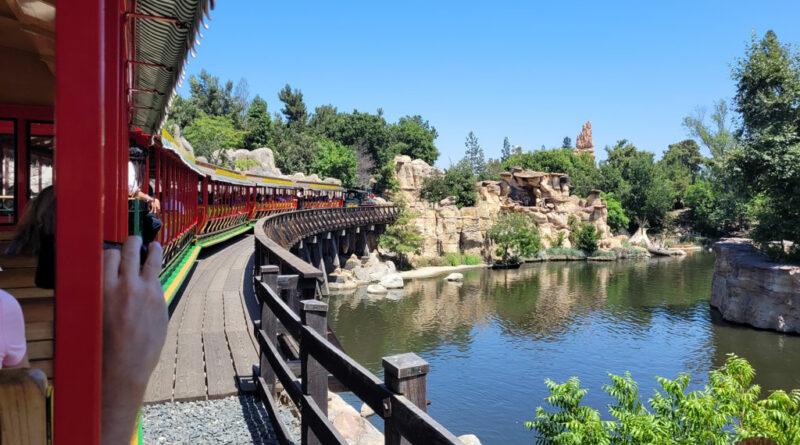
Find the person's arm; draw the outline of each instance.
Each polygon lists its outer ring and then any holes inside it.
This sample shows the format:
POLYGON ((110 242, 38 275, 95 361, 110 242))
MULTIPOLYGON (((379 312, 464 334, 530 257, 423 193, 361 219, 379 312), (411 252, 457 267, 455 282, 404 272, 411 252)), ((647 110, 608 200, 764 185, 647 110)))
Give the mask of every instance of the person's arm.
POLYGON ((160 213, 160 201, 156 198, 154 198, 138 190, 131 196, 135 199, 141 200, 147 202, 149 205, 149 211, 152 213, 160 213))
POLYGON ((162 247, 156 242, 150 244, 145 264, 140 268, 139 255, 142 241, 139 237, 131 236, 125 242, 121 251, 110 249, 104 251, 103 276, 103 360, 101 434, 103 444, 118 444, 129 443, 150 375, 155 367, 165 340, 168 317, 162 288, 158 278, 162 259, 162 247))

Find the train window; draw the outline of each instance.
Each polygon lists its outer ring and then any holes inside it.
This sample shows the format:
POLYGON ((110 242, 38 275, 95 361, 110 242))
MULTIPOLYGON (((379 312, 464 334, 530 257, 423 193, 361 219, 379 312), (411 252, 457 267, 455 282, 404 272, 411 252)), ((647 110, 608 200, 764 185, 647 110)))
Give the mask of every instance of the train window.
POLYGON ((16 202, 15 186, 16 140, 16 133, 15 129, 16 121, 11 119, 2 119, 0 122, 0 224, 15 224, 16 202))

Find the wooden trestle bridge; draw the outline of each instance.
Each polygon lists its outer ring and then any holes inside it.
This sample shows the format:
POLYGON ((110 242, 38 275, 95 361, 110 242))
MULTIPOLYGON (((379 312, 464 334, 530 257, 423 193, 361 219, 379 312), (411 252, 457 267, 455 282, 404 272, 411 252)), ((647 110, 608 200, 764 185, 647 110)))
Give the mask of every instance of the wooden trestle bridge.
POLYGON ((398 209, 393 206, 318 209, 277 214, 257 221, 253 235, 244 235, 205 254, 197 263, 190 280, 172 304, 167 340, 147 391, 145 403, 219 398, 256 391, 273 421, 273 427, 280 443, 292 443, 286 427, 277 420, 276 405, 277 394, 283 389, 301 414, 302 444, 343 444, 347 443, 327 419, 327 391, 351 391, 385 420, 386 444, 460 444, 460 440, 426 414, 426 377, 430 366, 412 352, 384 358, 385 383, 344 353, 327 324, 327 304, 320 300, 327 292, 327 274, 352 255, 368 257, 385 227, 396 219, 398 209))

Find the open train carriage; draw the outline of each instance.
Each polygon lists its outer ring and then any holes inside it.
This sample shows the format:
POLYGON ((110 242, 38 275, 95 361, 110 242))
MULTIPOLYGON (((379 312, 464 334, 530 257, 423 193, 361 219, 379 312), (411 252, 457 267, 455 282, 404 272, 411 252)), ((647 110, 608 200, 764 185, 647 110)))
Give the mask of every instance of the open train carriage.
MULTIPOLYGON (((102 350, 102 250, 105 243, 121 243, 128 234, 127 167, 129 138, 142 138, 149 147, 158 146, 160 130, 188 54, 194 50, 200 27, 213 2, 209 0, 75 0, 57 3, 52 0, 0 1, 0 58, 0 220, 0 239, 9 240, 27 202, 52 182, 56 197, 55 258, 55 291, 33 287, 31 260, 1 258, 0 285, 18 298, 23 306, 31 365, 46 372, 54 388, 53 439, 56 443, 100 443, 102 350)), ((182 218, 185 223, 172 225, 176 232, 161 234, 164 243, 177 242, 176 252, 192 230, 192 216, 179 210, 198 188, 161 190, 165 203, 165 218, 182 218), (182 201, 176 198, 177 193, 187 194, 182 201)), ((148 172, 158 175, 162 165, 179 161, 166 151, 151 151, 151 164, 148 172)), ((195 171, 198 180, 209 177, 195 171)))
POLYGON ((298 198, 297 209, 310 209, 339 207, 343 207, 344 194, 345 190, 338 183, 323 181, 316 181, 309 179, 297 179, 294 184, 301 190, 302 196, 298 198))
POLYGON ((203 200, 200 211, 204 214, 197 233, 198 239, 205 240, 217 236, 225 234, 234 228, 240 227, 249 222, 252 205, 255 201, 256 188, 253 182, 249 181, 246 176, 229 169, 198 161, 197 165, 205 174, 200 190, 203 200))
POLYGON ((256 197, 251 216, 251 220, 256 220, 272 214, 294 210, 297 206, 298 193, 302 190, 295 185, 294 182, 287 178, 264 175, 252 173, 246 173, 247 178, 255 184, 256 190, 256 197))

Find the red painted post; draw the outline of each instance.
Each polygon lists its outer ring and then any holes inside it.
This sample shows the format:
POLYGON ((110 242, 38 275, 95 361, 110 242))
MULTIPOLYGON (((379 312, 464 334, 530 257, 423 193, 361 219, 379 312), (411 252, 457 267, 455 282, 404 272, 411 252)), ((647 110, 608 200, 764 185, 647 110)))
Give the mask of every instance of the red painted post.
MULTIPOLYGON (((73 0, 68 7, 60 8, 56 17, 56 74, 55 121, 58 146, 55 151, 56 191, 58 198, 56 206, 56 262, 57 268, 55 330, 56 337, 54 375, 60 384, 55 398, 54 443, 65 444, 78 440, 85 444, 99 444, 100 430, 102 360, 102 250, 105 194, 104 163, 107 152, 121 148, 104 137, 107 126, 120 125, 116 115, 104 107, 107 91, 105 87, 103 42, 118 44, 120 35, 107 35, 105 7, 117 3, 100 0, 73 0), (77 159, 81 161, 81 168, 74 168, 77 159)), ((108 178, 111 193, 116 193, 117 178, 108 178)))

